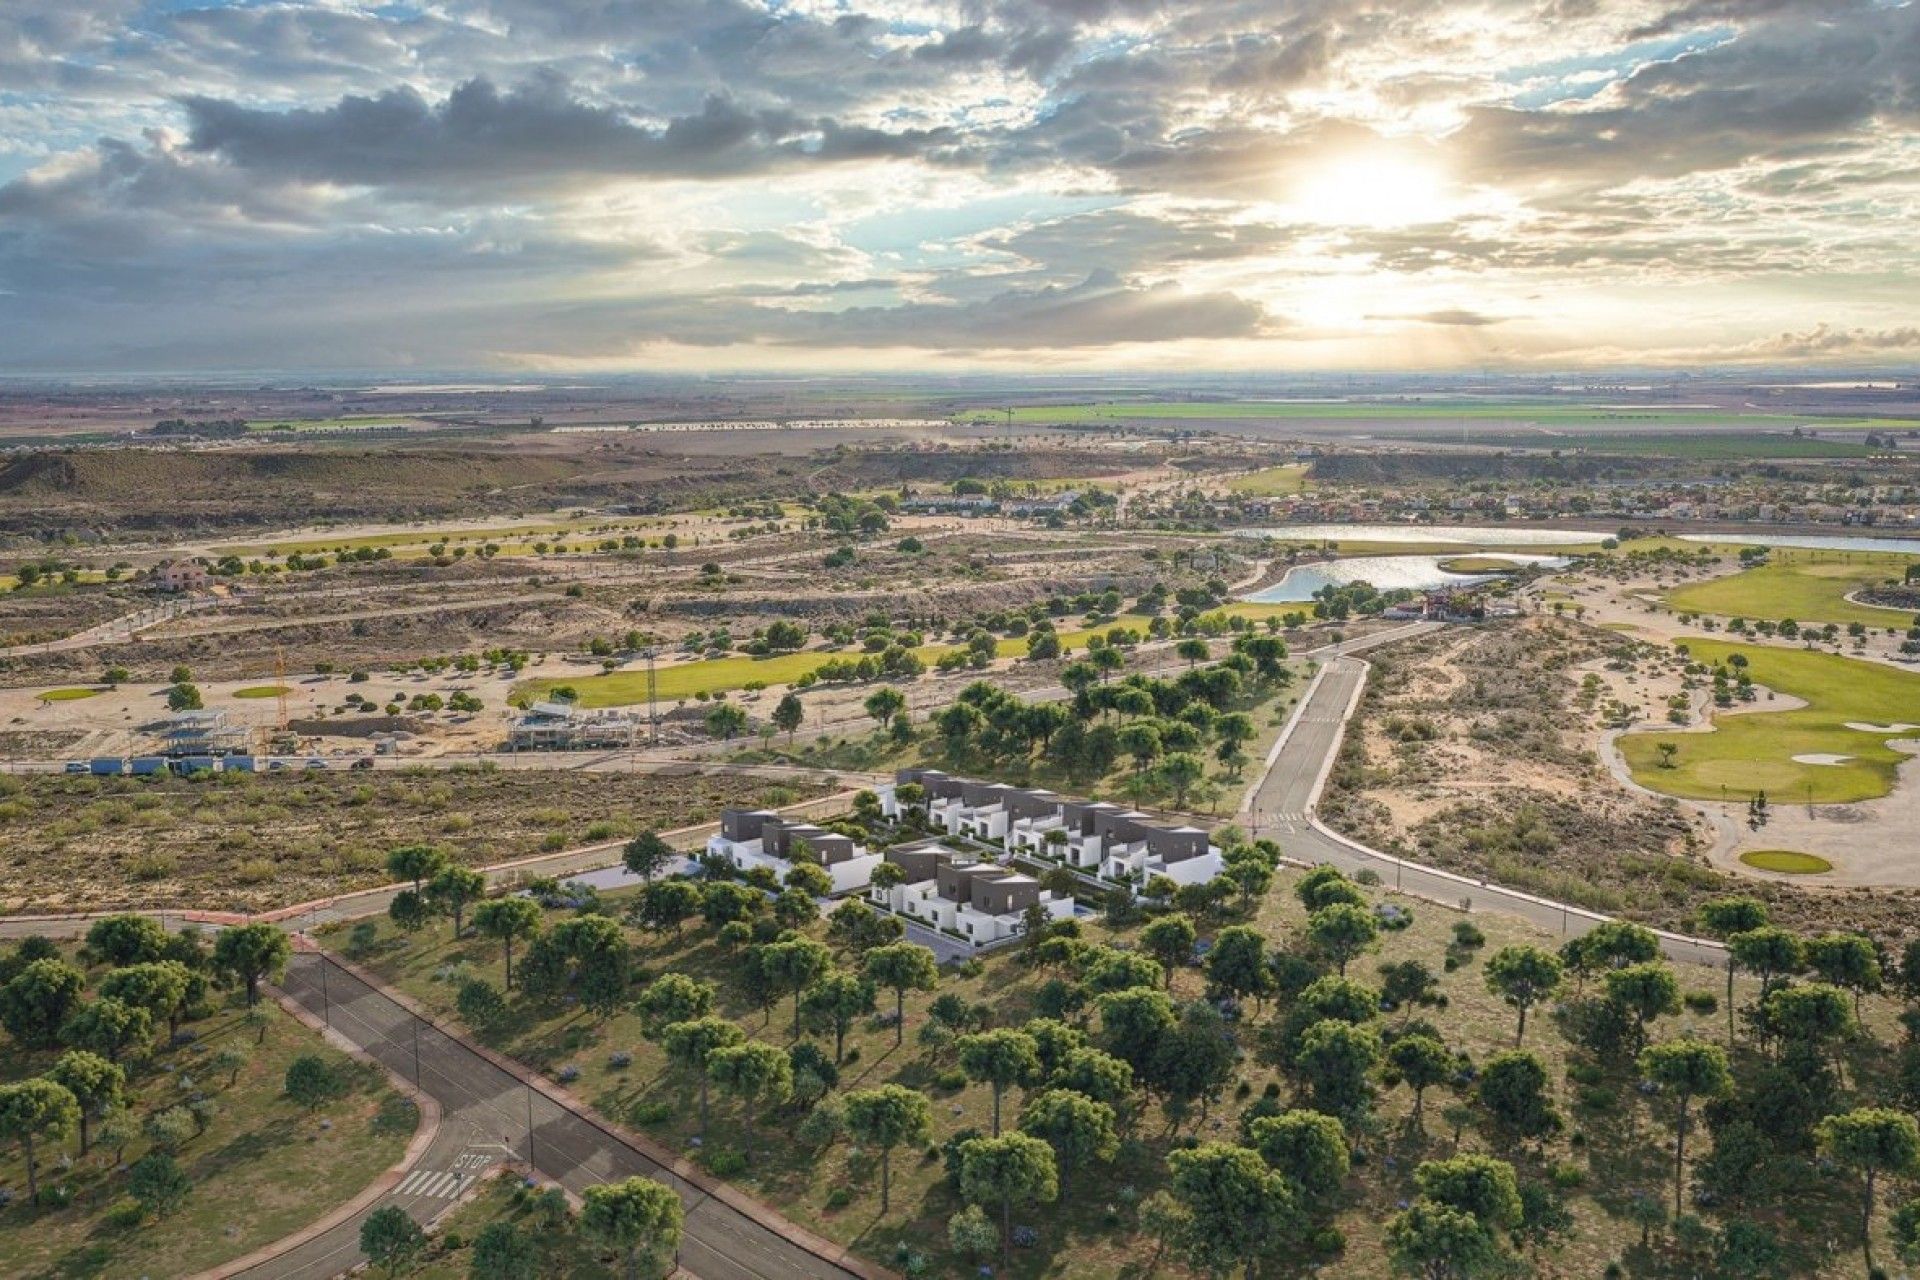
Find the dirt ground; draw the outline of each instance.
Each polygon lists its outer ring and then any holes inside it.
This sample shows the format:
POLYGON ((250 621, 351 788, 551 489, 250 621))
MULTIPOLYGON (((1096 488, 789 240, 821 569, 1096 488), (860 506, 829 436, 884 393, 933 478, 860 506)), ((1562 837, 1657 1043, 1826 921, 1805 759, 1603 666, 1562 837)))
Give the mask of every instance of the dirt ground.
POLYGON ((713 819, 723 807, 786 804, 821 792, 803 782, 770 782, 721 774, 672 776, 602 772, 532 772, 469 768, 426 772, 222 774, 207 778, 113 779, 0 776, 0 837, 9 853, 0 863, 0 913, 176 906, 253 911, 386 883, 385 854, 401 844, 432 843, 461 863, 478 866, 713 819))

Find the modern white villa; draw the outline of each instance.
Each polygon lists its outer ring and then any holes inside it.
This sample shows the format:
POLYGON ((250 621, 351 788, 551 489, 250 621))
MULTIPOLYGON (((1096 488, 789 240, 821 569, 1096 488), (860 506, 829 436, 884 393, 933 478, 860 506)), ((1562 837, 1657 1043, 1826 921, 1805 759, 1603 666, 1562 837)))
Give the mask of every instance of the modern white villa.
POLYGON ((863 889, 882 858, 846 836, 811 824, 790 822, 771 810, 726 809, 721 816, 721 831, 708 839, 706 852, 726 858, 738 871, 745 872, 765 866, 783 881, 795 864, 793 855, 802 843, 831 877, 834 895, 863 889))
POLYGON ((900 815, 899 787, 914 783, 922 789, 928 825, 955 835, 994 844, 1108 879, 1143 886, 1153 876, 1164 875, 1181 885, 1207 882, 1222 872, 1223 860, 1208 831, 1195 827, 1165 825, 1143 813, 1106 802, 1068 801, 1045 789, 1027 789, 963 778, 932 769, 900 769, 893 784, 877 789, 883 813, 892 818, 900 815))
POLYGON ((867 896, 872 903, 898 915, 962 938, 978 946, 1021 935, 1025 931, 1027 911, 1037 904, 1053 919, 1072 917, 1076 908, 1071 895, 1057 895, 1042 888, 1034 877, 954 850, 932 839, 887 850, 884 860, 900 867, 907 877, 903 883, 889 887, 869 886, 867 896))

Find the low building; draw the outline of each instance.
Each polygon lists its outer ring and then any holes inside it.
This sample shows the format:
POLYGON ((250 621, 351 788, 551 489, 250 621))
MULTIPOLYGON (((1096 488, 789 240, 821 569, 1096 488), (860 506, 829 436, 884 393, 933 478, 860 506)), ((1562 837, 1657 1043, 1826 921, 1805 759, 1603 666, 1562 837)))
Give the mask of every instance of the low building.
POLYGON ((1072 898, 1046 891, 1033 876, 958 852, 936 841, 924 841, 887 850, 885 860, 902 868, 907 881, 889 887, 869 886, 868 901, 883 909, 980 946, 1024 935, 1028 912, 1037 906, 1051 919, 1071 918, 1076 908, 1072 898))
POLYGON ((1027 789, 957 777, 938 769, 901 769, 893 784, 878 789, 883 814, 895 818, 902 813, 898 787, 911 783, 921 787, 927 824, 953 835, 992 844, 1112 880, 1142 885, 1154 875, 1165 875, 1181 884, 1202 883, 1219 874, 1225 863, 1204 829, 1163 824, 1146 814, 1106 802, 1071 801, 1043 789, 1027 789))
POLYGON ((721 830, 708 840, 706 847, 708 854, 726 859, 737 871, 748 872, 759 866, 767 868, 782 882, 801 860, 814 861, 827 872, 832 882, 832 893, 837 895, 865 888, 881 857, 845 835, 811 824, 790 822, 771 810, 725 809, 721 818, 721 830))
POLYGON ((205 709, 176 712, 169 717, 163 735, 163 754, 170 758, 204 758, 251 754, 253 731, 249 725, 235 723, 225 710, 205 709))
POLYGON ((899 501, 899 509, 905 512, 922 514, 941 513, 968 515, 982 515, 991 514, 999 510, 999 502, 988 495, 921 494, 907 497, 899 501))
POLYGON ((210 590, 212 582, 208 569, 200 563, 189 560, 170 560, 156 567, 152 574, 153 585, 158 590, 171 593, 186 593, 210 590))
POLYGON ((510 750, 628 749, 634 746, 641 736, 642 718, 631 713, 609 710, 583 710, 570 699, 555 697, 535 703, 509 727, 508 744, 510 750))

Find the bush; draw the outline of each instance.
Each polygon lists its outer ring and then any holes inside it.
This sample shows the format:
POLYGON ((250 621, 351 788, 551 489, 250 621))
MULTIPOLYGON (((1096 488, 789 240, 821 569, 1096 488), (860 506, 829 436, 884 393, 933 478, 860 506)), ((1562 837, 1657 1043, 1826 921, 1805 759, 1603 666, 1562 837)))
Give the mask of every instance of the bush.
POLYGON ((1711 1014, 1718 1009, 1718 997, 1711 991, 1697 990, 1686 992, 1683 997, 1683 1003, 1688 1010, 1698 1014, 1711 1014))
POLYGON ((845 1186, 835 1186, 828 1193, 825 1199, 825 1208, 829 1210, 836 1210, 844 1208, 852 1203, 854 1197, 852 1191, 845 1186))
POLYGON ((936 1087, 949 1091, 955 1091, 965 1088, 968 1082, 967 1076, 964 1070, 956 1067, 941 1071, 934 1079, 936 1087))
POLYGON ((642 1127, 650 1127, 666 1123, 675 1117, 676 1109, 671 1103, 665 1101, 637 1102, 630 1111, 631 1122, 642 1127))
POLYGON ((702 1151, 700 1159, 708 1171, 718 1178, 727 1179, 738 1177, 747 1170, 749 1163, 744 1153, 728 1148, 707 1148, 702 1151))
POLYGON ((1471 921, 1462 920, 1455 923, 1452 929, 1454 944, 1462 948, 1475 949, 1484 946, 1486 939, 1484 933, 1471 921))

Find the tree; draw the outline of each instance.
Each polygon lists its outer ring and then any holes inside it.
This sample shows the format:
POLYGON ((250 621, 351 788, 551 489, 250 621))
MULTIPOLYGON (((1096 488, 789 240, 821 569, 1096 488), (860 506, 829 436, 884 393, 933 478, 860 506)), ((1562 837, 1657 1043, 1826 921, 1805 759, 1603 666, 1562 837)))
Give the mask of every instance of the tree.
POLYGON ((712 984, 691 977, 683 973, 666 972, 652 982, 636 1000, 634 1006, 642 1021, 643 1032, 651 1039, 657 1039, 667 1025, 703 1018, 712 1012, 716 993, 712 984))
POLYGON ((1058 1196, 1059 1185, 1054 1152, 1045 1142, 1024 1134, 1014 1133, 1003 1136, 969 1139, 958 1148, 960 1167, 960 1190, 964 1199, 976 1205, 996 1205, 1000 1208, 1003 1269, 1011 1266, 1011 1205, 1017 1200, 1026 1204, 1052 1203, 1058 1196))
POLYGON ((1036 1080, 1039 1069, 1038 1050, 1033 1038, 1021 1031, 1004 1028, 960 1037, 956 1042, 959 1064, 970 1080, 991 1085, 993 1100, 993 1134, 997 1139, 1001 1133, 1002 1098, 1006 1088, 1017 1084, 1024 1085, 1036 1080))
POLYGON ((905 709, 907 700, 899 690, 890 686, 884 686, 870 693, 863 703, 863 708, 868 716, 875 720, 884 729, 889 727, 893 718, 905 709))
MULTIPOLYGON (((812 863, 798 863, 789 870, 785 879, 786 885, 811 899, 828 896, 832 891, 833 883, 830 873, 820 866, 812 863)), ((818 918, 816 911, 810 918, 818 918)))
POLYGON ((1796 935, 1776 926, 1767 925, 1732 935, 1727 941, 1732 960, 1740 968, 1757 976, 1761 981, 1760 1000, 1764 1002, 1777 978, 1799 972, 1805 965, 1804 945, 1796 935))
POLYGON ((729 741, 747 728, 747 716, 744 710, 730 703, 724 702, 711 708, 706 715, 704 723, 709 733, 724 740, 729 741))
POLYGON ((793 1037, 799 1038, 802 993, 832 967, 832 954, 826 946, 809 938, 793 937, 762 946, 758 954, 763 973, 772 981, 776 990, 791 994, 793 1001, 793 1037))
POLYGON ((1365 898, 1337 867, 1323 863, 1304 873, 1295 883, 1294 890, 1296 896, 1310 914, 1339 901, 1364 906, 1365 898))
POLYGON ((642 1254, 671 1255, 679 1246, 683 1223, 683 1209, 677 1193, 663 1183, 637 1175, 616 1183, 604 1183, 588 1187, 582 1196, 581 1227, 587 1234, 623 1254, 627 1280, 634 1280, 642 1254))
POLYGON ((888 1213, 890 1205, 890 1155, 895 1146, 924 1147, 931 1139, 931 1107, 924 1094, 894 1084, 888 1084, 872 1089, 850 1092, 845 1097, 847 1129, 859 1143, 879 1148, 881 1158, 882 1190, 881 1214, 888 1213))
POLYGON ((111 1063, 117 1063, 121 1055, 129 1050, 146 1048, 152 1039, 152 1018, 146 1009, 131 1005, 112 997, 103 997, 79 1007, 62 1027, 61 1039, 71 1047, 88 1050, 106 1057, 111 1063))
POLYGON ((758 1041, 746 1041, 712 1050, 708 1056, 708 1073, 713 1083, 742 1103, 749 1151, 753 1146, 754 1118, 758 1108, 787 1099, 792 1094, 793 1074, 789 1058, 775 1046, 758 1041))
POLYGON ((1205 778, 1205 764, 1199 756, 1190 752, 1175 752, 1166 756, 1159 767, 1159 777, 1173 792, 1174 806, 1179 809, 1185 808, 1189 792, 1205 778))
POLYGON ((227 1087, 231 1088, 237 1085, 237 1077, 240 1071, 245 1068, 251 1059, 251 1053, 242 1045, 230 1043, 217 1051, 209 1060, 209 1067, 216 1071, 226 1072, 228 1078, 227 1087))
POLYGON ((474 1239, 469 1273, 473 1280, 538 1280, 540 1272, 540 1251, 533 1236, 520 1230, 511 1221, 499 1220, 485 1226, 474 1239))
POLYGON ((640 877, 648 885, 675 860, 678 854, 662 837, 652 830, 645 830, 634 836, 623 848, 622 863, 626 870, 640 877))
MULTIPOLYGON (((1769 922, 1767 908, 1756 899, 1744 896, 1733 896, 1708 901, 1699 907, 1698 916, 1702 929, 1721 940, 1729 940, 1736 935, 1761 928, 1769 922)), ((1735 1037, 1735 1000, 1734 979, 1738 961, 1735 949, 1729 944, 1726 956, 1726 999, 1728 1022, 1728 1044, 1732 1044, 1735 1037)))
POLYGON ((1514 1169, 1509 1163, 1482 1154, 1461 1154, 1445 1160, 1424 1162, 1415 1170, 1415 1181, 1421 1195, 1428 1200, 1469 1214, 1483 1226, 1491 1230, 1513 1229, 1521 1223, 1523 1208, 1514 1169))
POLYGON ((1495 1055, 1486 1062, 1477 1084, 1477 1097, 1500 1128, 1517 1137, 1530 1138, 1542 1136, 1558 1126, 1559 1120, 1547 1092, 1548 1072, 1538 1055, 1528 1050, 1514 1049, 1495 1055))
POLYGON ((412 1266, 425 1254, 428 1239, 421 1227, 401 1207, 389 1205, 374 1210, 362 1223, 359 1235, 360 1249, 374 1265, 381 1268, 391 1277, 412 1266))
POLYGON ((796 693, 789 691, 779 701, 771 714, 770 720, 774 727, 788 735, 790 743, 797 731, 804 721, 805 712, 803 703, 796 693))
POLYGON ((171 1154, 153 1150, 129 1169, 127 1187, 129 1195, 137 1202, 144 1213, 157 1217, 166 1217, 180 1206, 191 1192, 192 1182, 171 1154))
POLYGON ((1062 1188, 1066 1189, 1072 1173, 1090 1162, 1111 1160, 1118 1152, 1116 1117, 1113 1107, 1071 1090, 1055 1088, 1044 1092, 1029 1101, 1020 1118, 1021 1131, 1046 1142, 1055 1152, 1062 1188))
POLYGON ((1132 988, 1103 995, 1098 1002, 1104 1047, 1131 1067, 1137 1078, 1149 1074, 1161 1041, 1178 1023, 1171 1001, 1163 992, 1145 988, 1132 988))
POLYGON ((764 896, 756 890, 740 884, 723 881, 707 885, 703 891, 701 908, 703 921, 717 929, 734 922, 747 920, 759 912, 764 902, 764 896))
POLYGON ((1348 963, 1372 945, 1378 934, 1378 925, 1373 915, 1359 904, 1336 902, 1320 908, 1310 915, 1307 924, 1307 936, 1316 950, 1335 964, 1339 973, 1344 976, 1348 963))
POLYGON ((1762 1004, 1762 1023, 1768 1033, 1803 1047, 1816 1049, 1848 1033, 1855 1026, 1848 997, 1837 988, 1826 984, 1809 984, 1775 989, 1762 1004))
POLYGON ((522 983, 528 994, 538 999, 552 999, 569 990, 577 991, 582 1007, 602 1017, 610 1016, 625 1004, 631 971, 631 951, 618 923, 606 916, 584 915, 568 919, 536 938, 523 965, 522 983))
POLYGON ((179 962, 170 960, 132 965, 109 973, 101 981, 98 988, 101 997, 117 999, 129 1005, 145 1009, 153 1018, 167 1021, 170 1036, 178 1030, 178 1025, 198 987, 203 988, 205 983, 179 962))
POLYGON ((1450 1079, 1457 1069, 1453 1054, 1439 1041, 1429 1036, 1414 1034, 1401 1036, 1387 1050, 1387 1061, 1398 1074, 1401 1081, 1414 1091, 1415 1101, 1412 1119, 1415 1129, 1424 1133, 1423 1098, 1425 1090, 1450 1079))
POLYGON ((693 1020, 668 1024, 661 1030, 660 1041, 670 1061, 676 1066, 694 1075, 699 1085, 699 1115, 701 1136, 704 1140, 708 1121, 709 1085, 708 1062, 715 1051, 745 1042, 745 1033, 733 1022, 718 1017, 704 1016, 693 1020))
POLYGON ((1558 958, 1538 947, 1525 945, 1509 945, 1495 952, 1486 962, 1485 979, 1488 989, 1519 1011, 1515 1045, 1523 1043, 1527 1014, 1532 1006, 1551 996, 1561 983, 1565 972, 1558 958))
POLYGON ((1250 1280, 1261 1257, 1282 1255, 1296 1242, 1305 1224, 1284 1175, 1268 1168, 1258 1153, 1247 1148, 1217 1142, 1174 1151, 1168 1157, 1169 1191, 1184 1212, 1183 1251, 1199 1267, 1215 1272, 1241 1265, 1250 1280))
POLYGON ((1341 1189, 1349 1170, 1350 1154, 1345 1128, 1337 1118, 1303 1108, 1255 1119, 1249 1129, 1250 1144, 1272 1168, 1284 1176, 1302 1199, 1325 1210, 1341 1189))
POLYGON ((1906 1176, 1920 1169, 1920 1127, 1910 1115, 1884 1108, 1863 1108, 1824 1118, 1816 1128, 1816 1139, 1821 1150, 1836 1162, 1860 1173, 1863 1180, 1861 1241, 1868 1273, 1872 1275, 1871 1227, 1878 1177, 1883 1174, 1906 1176))
POLYGON ((1372 1092, 1369 1076, 1382 1055, 1378 1035, 1371 1027, 1359 1026, 1333 1019, 1323 1019, 1304 1030, 1294 1065, 1306 1081, 1317 1109, 1345 1118, 1360 1114, 1371 1100, 1372 1092))
POLYGON ((1640 1054, 1638 1065, 1643 1076, 1658 1085, 1674 1098, 1676 1146, 1674 1181, 1674 1214, 1677 1219, 1683 1211, 1685 1152, 1690 1106, 1695 1098, 1717 1099, 1731 1094, 1733 1083, 1725 1050, 1720 1046, 1689 1039, 1678 1039, 1649 1047, 1640 1054))
POLYGON ((1645 1043, 1647 1026, 1655 1017, 1679 1012, 1680 1006, 1679 983, 1671 968, 1658 962, 1641 962, 1607 972, 1604 979, 1607 1000, 1622 1010, 1634 1020, 1636 1049, 1645 1043))
POLYGON ((510 1011, 504 992, 492 983, 480 978, 469 978, 461 983, 457 992, 455 1006, 459 1016, 471 1026, 483 1032, 502 1024, 510 1011))
POLYGON ((644 885, 632 909, 632 916, 645 927, 656 932, 664 932, 670 928, 677 938, 686 920, 699 913, 702 903, 701 889, 690 881, 674 879, 644 885))
POLYGON ((935 954, 930 948, 914 943, 898 942, 876 948, 866 953, 862 961, 863 972, 873 982, 894 992, 896 998, 895 1021, 897 1046, 904 1042, 904 994, 906 990, 932 991, 938 983, 938 968, 935 954))
POLYGON ((1806 943, 1806 960, 1809 968, 1827 983, 1851 991, 1855 1016, 1859 1014, 1861 997, 1866 993, 1880 991, 1882 984, 1882 972, 1876 947, 1870 939, 1857 933, 1829 932, 1806 943))
POLYGON ((1261 1002, 1272 989, 1272 970, 1268 967, 1265 937, 1253 926, 1237 925, 1220 930, 1205 960, 1205 969, 1210 991, 1237 999, 1252 998, 1261 1002))
POLYGON ((450 865, 436 873, 425 889, 425 899, 435 907, 452 918, 454 925, 454 938, 458 938, 464 930, 466 907, 484 897, 487 881, 482 873, 465 867, 450 865))
POLYGON ((528 898, 513 896, 485 901, 478 905, 474 914, 475 928, 482 934, 502 943, 505 966, 505 986, 510 991, 513 986, 513 944, 516 939, 532 939, 538 935, 542 920, 538 904, 528 898))
POLYGON ((424 884, 448 864, 446 856, 432 845, 416 844, 397 847, 389 853, 386 864, 388 872, 397 881, 410 881, 414 892, 419 893, 424 889, 424 884))
POLYGON ((19 1143, 22 1150, 32 1204, 38 1205, 36 1141, 60 1141, 72 1134, 81 1120, 79 1103, 67 1088, 49 1079, 31 1078, 14 1084, 0 1086, 0 1139, 19 1143))
POLYGON ((287 1097, 310 1111, 316 1110, 332 1098, 339 1091, 339 1081, 331 1065, 325 1059, 313 1054, 304 1054, 295 1058, 289 1065, 284 1075, 283 1090, 287 1097))
POLYGON ((387 914, 392 922, 407 933, 412 934, 424 929, 431 919, 432 911, 425 899, 420 893, 410 889, 403 889, 396 892, 389 901, 387 914))
POLYGON ((33 1049, 48 1048, 58 1043, 62 1028, 78 1005, 85 978, 77 968, 59 959, 43 958, 29 963, 0 989, 0 1023, 22 1047, 33 1049))
POLYGON ((172 684, 166 691, 166 697, 169 710, 175 712, 198 710, 204 706, 203 697, 200 690, 193 683, 183 681, 172 684))
POLYGON ((82 1050, 69 1050, 46 1073, 46 1078, 68 1090, 77 1102, 82 1156, 89 1150, 89 1122, 92 1117, 101 1116, 124 1104, 126 1077, 122 1068, 99 1055, 82 1050))
POLYGON ((1176 913, 1160 917, 1147 925, 1141 932, 1139 940, 1143 949, 1160 963, 1164 972, 1164 985, 1170 989, 1174 969, 1191 956, 1197 933, 1192 920, 1185 915, 1176 913))
POLYGON ((1183 1007, 1175 1027, 1160 1040, 1143 1079, 1164 1098, 1165 1105, 1176 1117, 1197 1100, 1205 1107, 1230 1080, 1239 1054, 1221 1013, 1207 1002, 1193 1002, 1183 1007))
POLYGON ((258 1003, 258 986, 263 979, 276 978, 283 973, 291 954, 291 945, 286 933, 274 925, 262 922, 224 929, 217 937, 213 954, 213 964, 217 970, 244 984, 249 1009, 258 1003))
POLYGON ((165 956, 168 940, 166 932, 158 921, 146 916, 128 913, 103 917, 90 926, 86 936, 86 949, 100 961, 116 968, 157 961, 165 956))
POLYGON ((1387 1243, 1394 1266, 1402 1272, 1428 1280, 1458 1280, 1489 1273, 1500 1256, 1495 1237, 1470 1213, 1421 1197, 1393 1219, 1387 1231, 1387 1243))
POLYGON ((875 1007, 875 985, 871 980, 840 969, 827 973, 807 988, 802 997, 802 1006, 809 1018, 831 1029, 834 1036, 836 1066, 844 1060, 844 1036, 857 1017, 873 1013, 875 1007))

